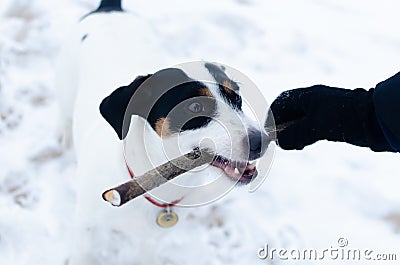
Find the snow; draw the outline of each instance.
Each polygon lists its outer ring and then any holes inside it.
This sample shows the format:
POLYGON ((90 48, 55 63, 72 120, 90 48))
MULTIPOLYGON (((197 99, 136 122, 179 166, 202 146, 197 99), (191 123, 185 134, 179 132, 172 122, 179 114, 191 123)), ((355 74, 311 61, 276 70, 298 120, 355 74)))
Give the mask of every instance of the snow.
MULTIPOLYGON (((348 88, 364 87, 369 88, 399 71, 398 61, 400 49, 399 2, 395 0, 370 1, 320 0, 278 1, 245 0, 195 1, 147 1, 125 0, 125 7, 149 21, 158 32, 167 56, 177 63, 202 59, 222 62, 242 71, 256 83, 270 102, 284 90, 316 84, 323 84, 348 88)), ((267 243, 272 247, 322 249, 336 245, 340 237, 347 238, 352 248, 367 248, 386 253, 396 253, 399 259, 400 198, 397 154, 375 153, 365 149, 338 143, 320 142, 301 151, 284 151, 277 148, 273 166, 267 180, 255 193, 249 193, 246 188, 236 189, 219 201, 205 207, 192 209, 192 220, 181 223, 181 233, 166 237, 159 242, 161 251, 158 255, 168 264, 184 264, 188 260, 193 264, 204 264, 208 257, 215 257, 213 264, 271 264, 268 260, 258 260, 257 251, 267 243)), ((97 7, 97 1, 81 0, 2 0, 0 6, 0 155, 0 264, 9 265, 35 264, 50 265, 65 264, 68 256, 70 230, 75 200, 74 176, 75 162, 72 152, 61 148, 58 143, 57 122, 58 114, 52 77, 56 56, 66 32, 83 15, 97 7)), ((274 260, 273 264, 293 264, 289 261, 274 260)), ((294 264, 313 264, 319 263, 306 260, 294 264)), ((323 264, 336 264, 336 261, 324 260, 323 264)), ((346 261, 346 265, 360 263, 356 261, 346 261)))

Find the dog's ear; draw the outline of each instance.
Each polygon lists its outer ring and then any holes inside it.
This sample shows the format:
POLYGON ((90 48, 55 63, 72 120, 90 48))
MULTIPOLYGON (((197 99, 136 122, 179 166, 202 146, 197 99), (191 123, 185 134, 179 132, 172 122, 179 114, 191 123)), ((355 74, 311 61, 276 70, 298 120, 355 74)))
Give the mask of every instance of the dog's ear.
POLYGON ((126 122, 125 115, 126 111, 130 101, 133 95, 140 85, 152 75, 147 75, 145 76, 138 76, 130 85, 121 87, 117 89, 113 92, 101 102, 100 107, 100 112, 106 120, 113 128, 118 135, 119 139, 124 139, 127 133, 129 126, 130 120, 126 122))
POLYGON ((161 96, 168 92, 172 88, 184 83, 191 81, 191 80, 182 70, 174 68, 168 68, 159 71, 152 75, 142 76, 137 77, 129 86, 120 87, 102 101, 100 105, 100 111, 102 115, 115 130, 121 140, 125 138, 128 132, 132 115, 138 115, 147 120, 152 109, 161 96))

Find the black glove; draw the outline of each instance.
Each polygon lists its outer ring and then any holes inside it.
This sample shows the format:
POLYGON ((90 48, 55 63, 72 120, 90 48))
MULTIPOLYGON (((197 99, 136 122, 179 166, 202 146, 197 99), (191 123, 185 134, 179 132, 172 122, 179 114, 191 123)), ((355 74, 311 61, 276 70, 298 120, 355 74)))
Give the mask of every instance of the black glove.
MULTIPOLYGON (((277 130, 277 135, 278 145, 282 148, 288 150, 296 149, 299 150, 320 140, 324 140, 344 142, 363 147, 369 147, 375 151, 394 151, 388 143, 383 134, 377 120, 373 102, 373 98, 374 88, 367 91, 363 89, 350 90, 319 85, 310 87, 291 90, 284 92, 272 103, 271 108, 274 117, 277 130)), ((271 116, 269 116, 266 123, 271 123, 271 116)))

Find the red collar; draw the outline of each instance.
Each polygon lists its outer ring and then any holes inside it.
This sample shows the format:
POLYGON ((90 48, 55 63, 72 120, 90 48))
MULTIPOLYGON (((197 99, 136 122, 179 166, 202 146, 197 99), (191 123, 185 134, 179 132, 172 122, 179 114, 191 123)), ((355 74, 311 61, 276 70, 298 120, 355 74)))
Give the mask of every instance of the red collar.
MULTIPOLYGON (((173 207, 174 206, 178 204, 183 198, 175 200, 170 203, 165 203, 159 202, 150 196, 151 195, 146 194, 144 195, 143 195, 149 202, 158 207, 165 208, 173 207)), ((125 163, 128 171, 131 178, 131 179, 135 178, 135 176, 132 170, 129 166, 125 158, 125 163)))

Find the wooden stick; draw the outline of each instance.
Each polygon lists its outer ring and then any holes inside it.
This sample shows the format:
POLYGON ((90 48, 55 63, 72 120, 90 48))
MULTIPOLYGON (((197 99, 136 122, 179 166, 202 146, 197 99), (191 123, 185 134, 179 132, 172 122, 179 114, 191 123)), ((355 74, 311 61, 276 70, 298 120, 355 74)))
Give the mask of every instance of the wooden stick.
POLYGON ((149 171, 144 174, 133 179, 119 186, 106 191, 102 195, 103 199, 109 202, 114 206, 121 206, 131 200, 171 180, 180 175, 206 163, 210 163, 214 158, 214 154, 205 149, 197 148, 186 154, 165 163, 149 171))

